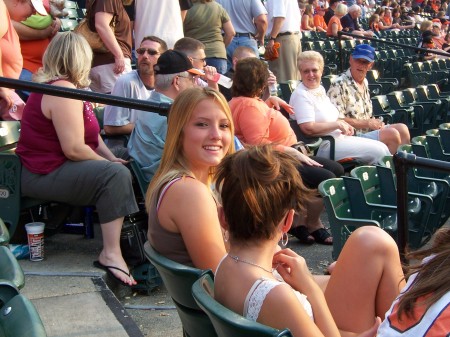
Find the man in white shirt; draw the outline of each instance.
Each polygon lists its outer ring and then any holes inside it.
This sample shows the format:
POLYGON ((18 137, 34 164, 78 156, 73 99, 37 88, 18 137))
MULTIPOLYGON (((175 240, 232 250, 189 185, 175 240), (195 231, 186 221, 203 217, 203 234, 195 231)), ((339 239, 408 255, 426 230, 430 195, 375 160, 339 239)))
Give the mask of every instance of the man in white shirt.
MULTIPOLYGON (((149 98, 151 92, 154 88, 154 80, 155 82, 153 67, 156 64, 161 53, 165 52, 167 48, 166 42, 155 36, 146 36, 141 43, 139 48, 137 48, 137 69, 118 78, 111 93, 112 95, 136 99, 145 100, 149 98)), ((137 110, 118 106, 106 106, 104 114, 104 128, 105 134, 109 136, 124 135, 130 135, 134 127, 134 123, 137 117, 137 110)), ((107 141, 107 146, 113 146, 112 142, 107 141)))
POLYGON ((297 1, 295 0, 267 0, 266 5, 268 13, 268 27, 267 34, 269 41, 266 46, 266 49, 272 50, 275 42, 279 42, 281 46, 278 50, 279 57, 273 61, 269 61, 269 67, 279 81, 280 82, 286 82, 290 80, 300 80, 300 76, 297 65, 297 60, 298 56, 301 52, 301 35, 300 30, 301 16, 297 1))

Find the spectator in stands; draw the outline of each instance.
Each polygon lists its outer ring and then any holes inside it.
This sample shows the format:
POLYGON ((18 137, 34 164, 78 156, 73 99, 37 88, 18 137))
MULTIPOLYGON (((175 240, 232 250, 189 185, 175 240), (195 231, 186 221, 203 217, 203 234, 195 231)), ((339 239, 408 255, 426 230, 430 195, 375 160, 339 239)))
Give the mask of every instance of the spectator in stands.
POLYGON ((290 80, 300 80, 297 67, 297 58, 301 51, 301 34, 300 29, 301 15, 297 0, 287 0, 283 1, 275 0, 267 0, 266 7, 268 11, 268 18, 269 26, 267 32, 268 42, 266 46, 266 50, 272 50, 275 42, 279 42, 282 47, 278 50, 279 58, 268 62, 271 70, 280 82, 286 82, 290 80))
POLYGON ((442 49, 442 46, 444 42, 444 39, 442 35, 441 28, 441 24, 439 20, 440 19, 433 19, 432 24, 432 33, 434 34, 433 39, 435 47, 435 48, 440 49, 442 49))
MULTIPOLYGON (((114 156, 103 142, 99 133, 100 129, 90 103, 72 99, 36 93, 31 93, 26 106, 21 125, 21 133, 16 152, 20 158, 22 164, 21 183, 21 191, 22 195, 43 200, 48 200, 81 206, 86 205, 95 205, 99 216, 103 239, 103 249, 94 265, 105 270, 126 286, 136 285, 121 254, 120 237, 124 216, 138 211, 134 196, 130 171, 124 166, 126 162, 114 156)), ((92 50, 84 38, 73 32, 58 33, 50 43, 43 57, 43 66, 34 77, 35 81, 65 88, 86 88, 89 84, 89 72, 92 59, 92 50)))
MULTIPOLYGON (((226 77, 233 78, 236 65, 239 60, 246 58, 257 58, 257 53, 256 55, 252 48, 244 46, 239 46, 241 47, 236 48, 232 59, 232 68, 227 72, 226 77)), ((261 98, 264 100, 268 99, 270 95, 269 88, 271 86, 277 87, 277 80, 274 74, 269 70, 269 75, 266 86, 261 98)), ((231 88, 226 88, 222 86, 219 86, 220 91, 229 102, 232 98, 231 88)))
POLYGON ((379 15, 374 13, 370 18, 368 22, 369 27, 375 35, 379 37, 380 31, 379 24, 380 20, 379 15))
POLYGON ((379 24, 380 30, 386 30, 395 29, 399 29, 400 27, 400 25, 392 22, 392 15, 391 10, 390 8, 386 8, 384 9, 384 13, 382 16, 380 13, 380 20, 379 24))
POLYGON ((361 9, 359 5, 355 4, 348 8, 348 13, 341 18, 342 30, 350 33, 364 37, 365 36, 372 37, 374 33, 370 30, 366 31, 361 27, 358 21, 361 16, 361 9))
MULTIPOLYGON (((19 79, 28 81, 32 81, 32 76, 42 65, 42 58, 45 51, 52 38, 59 30, 61 26, 61 22, 58 18, 54 18, 50 15, 34 14, 22 22, 12 20, 15 29, 19 36, 20 42, 21 52, 23 59, 23 67, 19 79)), ((22 99, 26 101, 30 93, 28 90, 17 90, 17 92, 22 99)))
MULTIPOLYGON (((146 36, 142 41, 139 47, 136 51, 137 55, 137 69, 130 72, 119 77, 114 86, 112 94, 118 96, 136 99, 147 100, 154 89, 155 77, 153 68, 161 54, 167 50, 167 46, 165 42, 159 38, 154 36, 146 36)), ((105 134, 110 136, 119 135, 128 135, 132 133, 137 116, 137 110, 128 108, 109 105, 105 107, 104 118, 104 128, 105 134)))
POLYGON ((356 46, 350 57, 350 68, 344 73, 340 75, 336 81, 332 83, 327 94, 331 101, 339 111, 339 117, 355 128, 361 137, 378 140, 386 144, 392 154, 396 153, 398 146, 402 144, 406 144, 410 142, 410 138, 409 131, 406 125, 399 123, 398 124, 386 125, 379 119, 373 117, 371 100, 366 75, 368 71, 373 67, 375 55, 375 49, 369 45, 365 44, 361 44, 356 46))
MULTIPOLYGON (((367 164, 376 164, 383 156, 391 154, 385 144, 376 140, 363 138, 356 141, 354 136, 354 127, 344 120, 339 118, 339 111, 331 102, 325 91, 324 87, 320 84, 324 66, 324 61, 322 56, 316 51, 307 51, 302 53, 299 59, 299 69, 302 76, 302 81, 293 92, 289 103, 293 107, 295 114, 295 118, 302 132, 308 136, 314 137, 326 135, 332 135, 335 139, 335 160, 341 160, 345 158, 353 158, 367 164)), ((323 141, 317 154, 320 157, 330 158, 330 143, 327 141, 323 141)))
POLYGON ((232 68, 232 59, 235 49, 240 46, 247 46, 253 48, 256 55, 259 55, 258 46, 263 46, 268 24, 267 17, 267 11, 266 9, 260 0, 254 0, 239 2, 232 0, 215 0, 220 4, 221 4, 228 13, 236 33, 231 42, 226 48, 227 56, 227 72, 232 68))
POLYGON ((337 5, 341 3, 341 0, 329 0, 329 6, 324 16, 324 19, 328 27, 330 19, 335 15, 335 10, 337 6, 337 5))
MULTIPOLYGON (((259 99, 267 82, 268 75, 267 66, 263 61, 255 58, 247 58, 238 61, 233 79, 233 84, 232 88, 233 98, 229 103, 232 112, 236 135, 244 145, 250 145, 272 144, 295 157, 298 161, 298 168, 306 185, 310 188, 316 188, 321 181, 343 174, 343 169, 341 165, 331 160, 319 157, 309 157, 294 147, 297 142, 296 136, 290 125, 288 119, 279 111, 282 107, 289 113, 293 113, 292 107, 277 97, 272 96, 265 101, 259 99)), ((293 229, 292 233, 303 243, 311 244, 315 241, 322 244, 332 244, 332 239, 320 220, 320 214, 323 209, 323 204, 321 198, 317 197, 308 202, 308 213, 300 219, 301 225, 293 229)))
POLYGON ((402 335, 401 331, 407 331, 412 336, 439 335, 443 332, 450 331, 450 327, 448 318, 450 313, 450 292, 448 278, 449 270, 448 259, 450 255, 450 229, 442 228, 435 235, 433 243, 427 248, 408 254, 407 259, 411 261, 421 261, 408 268, 406 278, 408 282, 390 308, 378 330, 378 337, 394 337, 402 335))
POLYGON ((235 30, 226 10, 219 4, 212 0, 193 0, 193 7, 189 9, 183 24, 184 32, 184 36, 194 38, 202 42, 205 46, 206 64, 215 68, 220 74, 225 74, 227 70, 227 61, 226 48, 231 42, 235 34, 235 30))
MULTIPOLYGON (((335 13, 328 23, 327 34, 328 37, 333 37, 337 38, 338 36, 338 32, 342 31, 343 29, 341 22, 341 18, 345 16, 347 13, 347 7, 345 4, 339 3, 334 11, 335 13)), ((353 37, 345 35, 342 35, 341 38, 348 39, 353 39, 353 37)))
POLYGON ((322 7, 316 7, 314 18, 314 24, 316 31, 321 32, 326 32, 327 30, 327 25, 324 19, 325 11, 326 10, 322 7))
MULTIPOLYGON (((15 1, 11 0, 2 0, 0 4, 0 76, 16 79, 20 77, 23 64, 23 59, 21 53, 19 37, 13 25, 12 20, 17 21, 22 21, 37 11, 40 15, 48 15, 41 1, 38 0, 30 2, 26 0, 15 1)), ((9 109, 12 105, 11 94, 11 90, 6 88, 0 88, 2 100, 0 102, 0 120, 12 118, 9 114, 9 109)))
MULTIPOLYGON (((433 50, 433 49, 437 49, 435 44, 434 42, 434 38, 430 35, 425 35, 422 40, 422 48, 433 50)), ((423 61, 436 59, 439 56, 437 54, 421 51, 418 52, 419 56, 419 61, 423 61)))
MULTIPOLYGON (((128 142, 128 150, 129 154, 138 164, 141 168, 146 180, 150 181, 158 168, 166 139, 167 127, 167 117, 155 113, 144 111, 139 111, 135 122, 135 126, 128 142)), ((183 91, 196 85, 197 77, 202 73, 195 69, 185 54, 178 51, 170 50, 162 53, 154 67, 155 77, 155 90, 151 92, 148 100, 154 103, 171 105, 176 97, 183 91)))
POLYGON ((196 39, 188 37, 184 37, 177 41, 174 46, 174 50, 180 51, 187 55, 192 64, 194 68, 199 70, 205 74, 198 78, 198 85, 203 87, 208 86, 214 89, 218 90, 218 86, 216 78, 217 71, 215 67, 210 66, 206 65, 206 61, 205 46, 203 43, 196 39))
POLYGON ((399 29, 411 29, 415 28, 415 21, 413 21, 409 20, 409 22, 405 22, 401 16, 402 16, 402 12, 400 8, 399 7, 392 9, 392 20, 393 24, 397 24, 399 29))
POLYGON ((301 30, 304 31, 316 31, 314 23, 313 10, 314 12, 312 5, 307 4, 305 8, 305 11, 302 16, 301 23, 301 30))
POLYGON ((146 208, 149 215, 148 241, 161 254, 177 262, 198 268, 215 270, 226 252, 218 217, 218 203, 211 191, 211 185, 215 168, 225 156, 235 152, 232 140, 234 130, 230 110, 224 97, 214 89, 197 87, 186 90, 175 99, 168 118, 168 129, 166 142, 160 166, 151 182, 146 197, 146 208))
POLYGON ((173 48, 175 42, 184 36, 183 29, 183 15, 185 15, 185 10, 189 8, 189 4, 190 0, 164 0, 164 5, 162 6, 160 0, 135 0, 135 10, 134 37, 135 46, 139 46, 144 36, 152 35, 157 36, 166 42, 169 48, 173 48))
MULTIPOLYGON (((405 283, 397 245, 389 234, 376 226, 364 226, 354 231, 346 242, 333 271, 330 276, 312 275, 303 257, 288 249, 279 250, 278 244, 287 245, 287 233, 293 222, 294 212, 306 206, 304 188, 293 158, 280 151, 265 146, 255 148, 226 157, 218 167, 216 187, 220 192, 223 207, 221 211, 221 224, 229 243, 229 250, 216 270, 214 298, 224 306, 249 319, 281 330, 287 328, 296 336, 375 336, 380 321, 405 283)), ((441 271, 439 284, 443 285, 446 292, 449 285, 442 280, 447 274, 441 271)), ((438 263, 444 264, 448 270, 445 257, 441 256, 433 266, 440 269, 438 263)))
POLYGON ((92 91, 103 93, 111 93, 117 78, 121 75, 131 71, 131 54, 132 40, 130 20, 124 8, 124 4, 128 4, 133 0, 98 0, 93 3, 92 11, 93 23, 92 23, 106 47, 110 52, 106 53, 94 52, 94 57, 90 75, 91 83, 90 87, 92 91), (114 19, 114 29, 109 25, 114 19))

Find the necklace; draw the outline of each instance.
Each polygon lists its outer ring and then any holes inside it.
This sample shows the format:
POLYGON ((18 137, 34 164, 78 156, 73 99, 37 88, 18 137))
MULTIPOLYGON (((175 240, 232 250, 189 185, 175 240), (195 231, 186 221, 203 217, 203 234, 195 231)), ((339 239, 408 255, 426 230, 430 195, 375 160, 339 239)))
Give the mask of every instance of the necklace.
POLYGON ((272 274, 273 272, 276 268, 272 268, 272 270, 269 270, 256 263, 249 261, 241 259, 237 256, 232 256, 234 255, 227 254, 228 256, 229 257, 235 261, 236 263, 240 262, 254 266, 259 268, 267 272, 272 274))

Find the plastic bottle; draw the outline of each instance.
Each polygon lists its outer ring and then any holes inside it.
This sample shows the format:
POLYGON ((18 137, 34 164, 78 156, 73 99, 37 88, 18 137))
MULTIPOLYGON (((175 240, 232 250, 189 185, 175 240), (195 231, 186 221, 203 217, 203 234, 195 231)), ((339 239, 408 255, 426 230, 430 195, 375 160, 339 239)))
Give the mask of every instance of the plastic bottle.
POLYGON ((219 73, 216 73, 214 76, 213 81, 218 83, 220 85, 226 88, 231 88, 232 84, 233 83, 231 79, 219 73))

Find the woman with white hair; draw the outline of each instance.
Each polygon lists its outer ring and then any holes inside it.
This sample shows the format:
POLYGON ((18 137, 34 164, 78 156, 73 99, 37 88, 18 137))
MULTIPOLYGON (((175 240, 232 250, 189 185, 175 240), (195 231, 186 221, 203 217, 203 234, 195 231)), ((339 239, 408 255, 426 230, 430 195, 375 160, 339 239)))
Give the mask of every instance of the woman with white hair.
MULTIPOLYGON (((343 30, 343 27, 341 23, 341 18, 345 16, 347 13, 347 7, 345 4, 339 3, 336 8, 333 16, 328 23, 327 32, 327 36, 329 37, 333 37, 337 38, 338 36, 338 32, 343 30)), ((349 39, 353 39, 353 37, 344 35, 343 34, 342 38, 349 39)))

